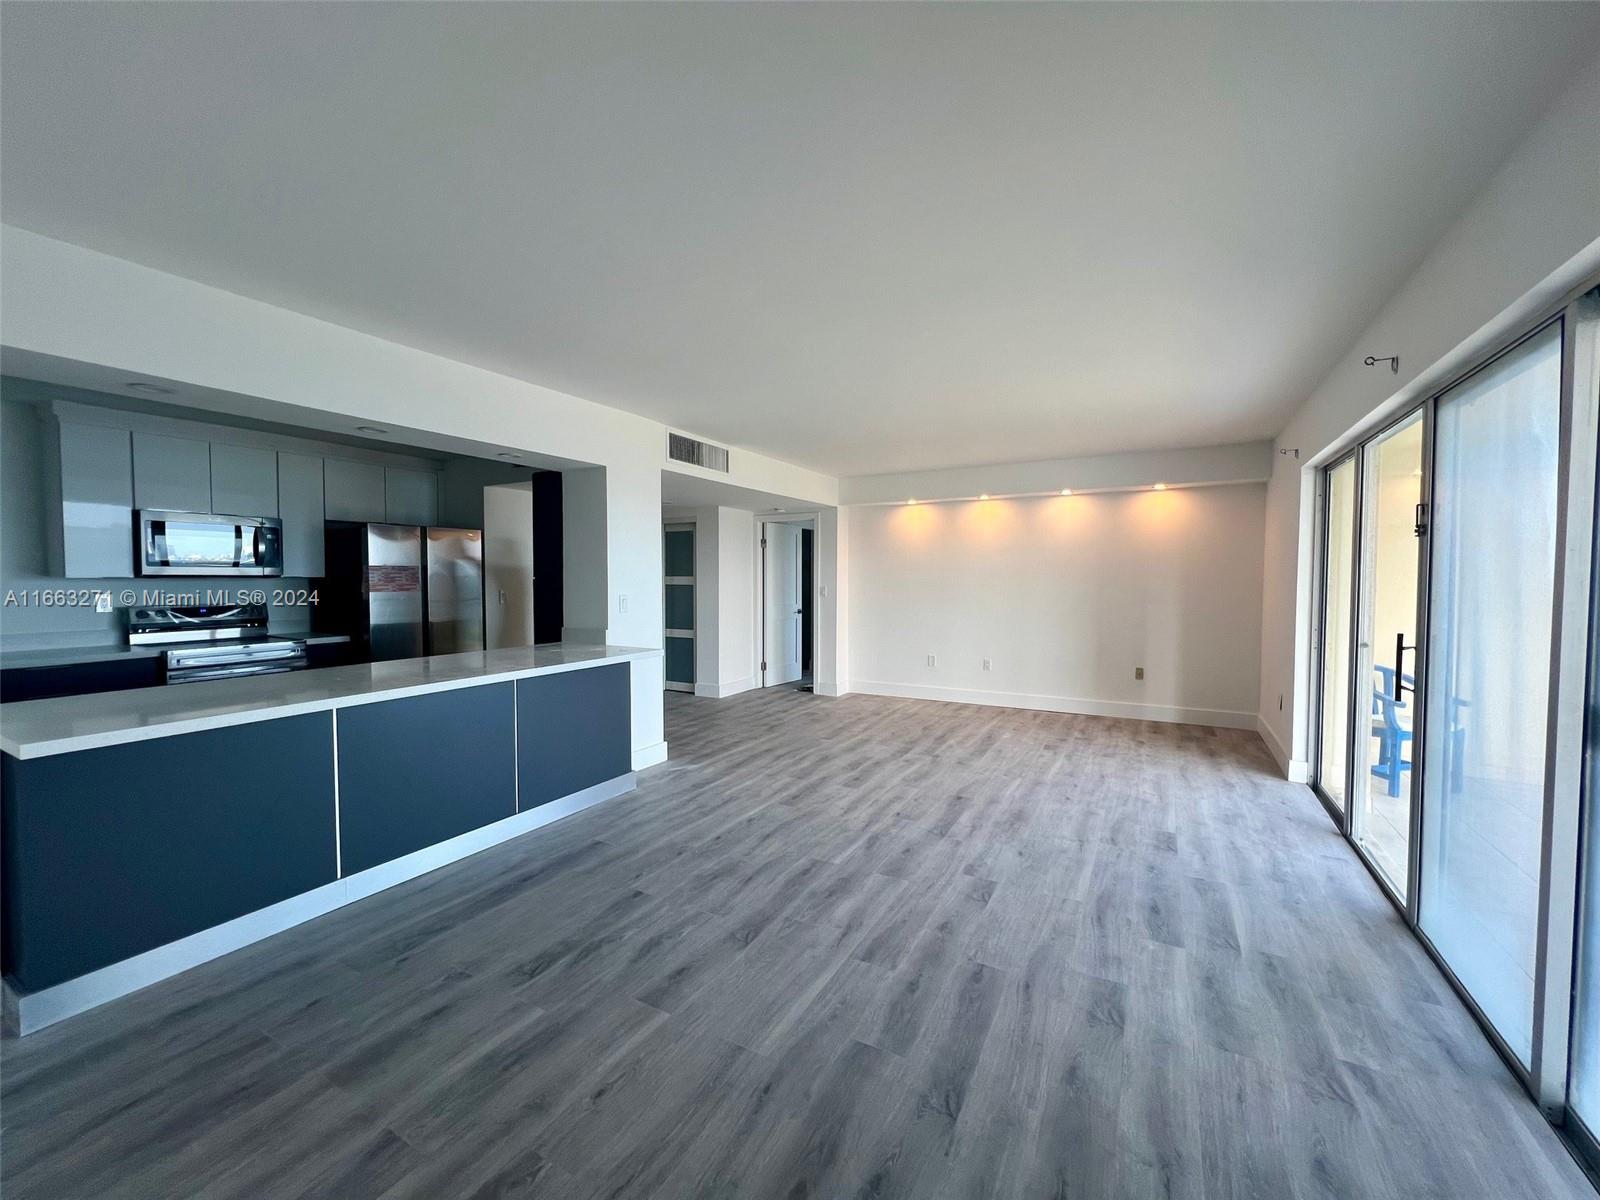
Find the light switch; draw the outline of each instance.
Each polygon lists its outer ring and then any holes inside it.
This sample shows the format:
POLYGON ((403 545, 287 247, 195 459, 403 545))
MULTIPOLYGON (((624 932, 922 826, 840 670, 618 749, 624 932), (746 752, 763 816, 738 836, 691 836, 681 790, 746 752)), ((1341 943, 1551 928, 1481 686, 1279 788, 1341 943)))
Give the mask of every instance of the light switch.
POLYGON ((628 596, 625 594, 619 594, 618 599, 618 613, 623 614, 628 613, 628 596))

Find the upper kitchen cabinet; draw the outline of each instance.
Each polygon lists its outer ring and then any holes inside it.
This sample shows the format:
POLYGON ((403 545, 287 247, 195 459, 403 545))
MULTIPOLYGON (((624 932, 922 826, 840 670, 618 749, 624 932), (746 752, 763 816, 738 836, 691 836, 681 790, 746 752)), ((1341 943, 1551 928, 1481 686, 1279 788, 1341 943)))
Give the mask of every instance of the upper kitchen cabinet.
MULTIPOLYGON (((271 517, 280 515, 277 453, 270 449, 213 442, 210 446, 210 511, 218 514, 271 517)), ((320 497, 320 469, 317 489, 320 497)))
POLYGON ((324 460, 318 456, 281 452, 277 456, 277 504, 275 510, 282 520, 283 532, 284 576, 316 578, 325 574, 324 543, 324 460))
POLYGON ((385 467, 376 464, 329 457, 324 460, 325 519, 384 523, 386 519, 385 467))
POLYGON ((133 463, 133 503, 135 508, 192 512, 210 512, 212 503, 211 478, 211 447, 209 441, 135 431, 132 435, 133 463))
POLYGON ((61 575, 68 578, 127 578, 133 576, 133 477, 129 430, 58 422, 61 539, 51 538, 55 561, 61 575))
POLYGON ((437 475, 431 472, 392 467, 384 468, 385 515, 382 519, 394 524, 434 525, 437 521, 437 475))

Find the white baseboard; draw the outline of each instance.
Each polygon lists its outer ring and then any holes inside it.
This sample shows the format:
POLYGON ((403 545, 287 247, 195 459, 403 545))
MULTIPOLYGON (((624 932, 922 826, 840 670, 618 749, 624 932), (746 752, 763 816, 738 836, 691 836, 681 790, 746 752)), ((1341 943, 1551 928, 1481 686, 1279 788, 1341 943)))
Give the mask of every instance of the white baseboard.
POLYGON ((632 754, 632 768, 636 772, 666 761, 668 757, 668 743, 664 740, 653 744, 633 749, 632 754))
POLYGON ((1257 713, 1190 707, 1153 705, 1037 694, 990 691, 860 680, 852 681, 852 690, 866 694, 1130 719, 1252 730, 1256 726, 1257 713))
POLYGON ((693 693, 698 697, 718 699, 736 695, 754 689, 757 683, 752 676, 724 683, 696 683, 693 693))
POLYGON ((835 698, 849 694, 851 687, 848 681, 844 681, 837 683, 829 683, 817 682, 814 687, 814 693, 821 696, 835 698))
POLYGON ((1294 760, 1275 734, 1264 716, 1258 715, 1255 725, 1256 730, 1287 780, 1294 783, 1308 783, 1310 776, 1309 762, 1305 760, 1294 760))
POLYGON ((27 1034, 153 984, 386 889, 634 789, 636 776, 629 773, 370 869, 350 875, 294 897, 87 974, 35 992, 18 993, 6 982, 1 1009, 7 1036, 27 1034))

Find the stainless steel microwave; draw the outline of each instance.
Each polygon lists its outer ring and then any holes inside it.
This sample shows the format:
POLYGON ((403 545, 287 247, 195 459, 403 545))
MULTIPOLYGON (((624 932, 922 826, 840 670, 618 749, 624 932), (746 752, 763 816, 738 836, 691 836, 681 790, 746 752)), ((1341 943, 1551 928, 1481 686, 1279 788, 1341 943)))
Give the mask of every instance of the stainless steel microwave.
POLYGON ((143 576, 281 576, 283 566, 281 521, 275 518, 149 510, 138 510, 136 522, 136 574, 143 576))

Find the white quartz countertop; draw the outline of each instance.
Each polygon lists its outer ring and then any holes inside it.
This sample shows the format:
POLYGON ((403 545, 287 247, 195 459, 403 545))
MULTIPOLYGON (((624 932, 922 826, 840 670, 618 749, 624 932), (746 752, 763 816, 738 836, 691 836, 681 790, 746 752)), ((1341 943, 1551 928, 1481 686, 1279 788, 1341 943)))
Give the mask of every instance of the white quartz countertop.
POLYGON ((559 643, 550 645, 482 651, 22 702, 0 705, 0 749, 20 760, 508 680, 659 657, 661 649, 559 643))

